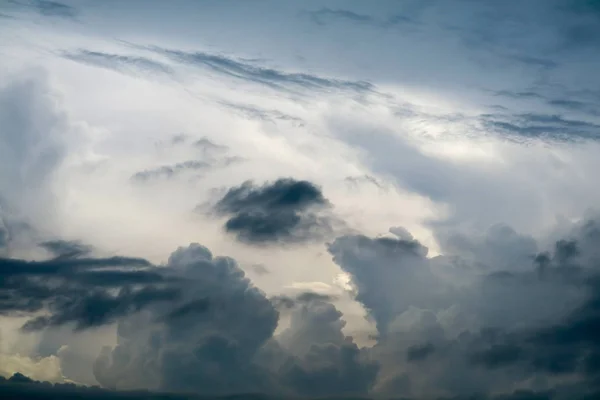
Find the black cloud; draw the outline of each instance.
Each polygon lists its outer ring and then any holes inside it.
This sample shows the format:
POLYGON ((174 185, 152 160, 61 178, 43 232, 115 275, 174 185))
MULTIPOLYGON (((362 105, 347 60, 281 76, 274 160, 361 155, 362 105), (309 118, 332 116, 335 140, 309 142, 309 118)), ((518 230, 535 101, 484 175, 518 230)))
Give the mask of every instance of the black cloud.
POLYGON ((178 288, 172 285, 172 279, 162 274, 145 259, 121 257, 101 258, 83 258, 82 248, 74 247, 72 243, 56 241, 45 243, 59 253, 54 259, 46 261, 30 261, 7 258, 0 259, 0 315, 19 315, 45 311, 48 315, 37 317, 26 322, 22 329, 29 330, 37 330, 50 326, 73 324, 76 329, 84 329, 113 322, 119 318, 139 311, 151 303, 157 301, 175 301, 179 294, 178 288))
POLYGON ((240 241, 252 244, 285 243, 303 242, 314 239, 320 239, 332 232, 334 219, 326 213, 330 205, 328 200, 323 196, 320 188, 307 181, 300 181, 288 178, 275 181, 259 187, 248 181, 237 187, 231 188, 216 204, 214 208, 217 214, 230 217, 225 224, 225 230, 236 235, 240 241))
POLYGON ((416 345, 411 346, 407 350, 407 361, 418 361, 426 359, 430 355, 435 351, 435 346, 430 343, 426 343, 428 344, 416 345))
POLYGON ((174 308, 168 303, 154 303, 147 311, 120 323, 118 345, 112 349, 105 349, 96 362, 95 373, 97 380, 107 388, 130 389, 143 387, 169 391, 217 394, 256 392, 266 392, 273 389, 270 375, 254 363, 256 354, 264 343, 272 336, 278 320, 278 313, 264 294, 253 286, 233 259, 223 257, 215 257, 205 248, 199 245, 192 245, 186 248, 180 248, 171 255, 165 267, 174 275, 182 278, 179 286, 182 293, 181 306, 174 308))
POLYGON ((481 392, 479 399, 497 398, 592 399, 596 395, 600 376, 600 343, 595 332, 600 328, 600 273, 598 269, 600 232, 597 221, 593 219, 578 224, 547 252, 537 252, 538 245, 532 238, 501 225, 494 227, 483 237, 448 236, 440 242, 444 256, 427 257, 427 250, 403 230, 394 229, 399 238, 370 238, 358 235, 337 238, 328 248, 335 262, 352 277, 356 299, 362 303, 376 323, 379 333, 376 346, 366 352, 381 363, 377 386, 380 393, 403 395, 407 398, 436 398, 424 394, 439 391, 465 398, 481 392), (537 389, 523 390, 516 387, 541 378, 537 389), (512 394, 485 396, 489 392, 508 393, 512 394), (574 383, 562 384, 571 378, 574 383))
POLYGON ((52 254, 55 258, 74 258, 86 256, 92 252, 93 248, 77 241, 53 240, 51 241, 47 241, 40 243, 40 246, 52 254))
MULTIPOLYGON (((19 296, 13 309, 25 314, 49 309, 47 317, 30 319, 26 327, 35 328, 72 323, 81 328, 116 322, 118 326, 118 345, 104 350, 95 362, 94 375, 104 387, 121 390, 151 389, 155 391, 209 395, 260 393, 280 396, 367 396, 374 393, 403 395, 408 399, 585 399, 597 394, 600 347, 596 335, 600 325, 599 276, 595 266, 600 230, 595 220, 580 224, 549 251, 530 258, 512 257, 536 250, 529 238, 504 227, 479 240, 464 238, 447 249, 451 256, 427 257, 427 250, 404 229, 392 228, 397 238, 350 235, 338 238, 328 247, 336 263, 351 275, 358 298, 376 322, 379 334, 375 348, 362 348, 343 332, 345 323, 331 296, 309 292, 268 298, 250 282, 233 259, 215 256, 198 243, 174 251, 165 266, 156 267, 141 259, 119 257, 102 259, 81 255, 38 261, 3 259, 0 265, 3 303, 12 295, 19 296), (476 270, 473 281, 456 291, 438 273, 460 272, 453 252, 465 255, 464 261, 476 270), (477 317, 483 323, 473 328, 463 324, 460 309, 477 317), (517 388, 537 375, 548 380, 538 388, 517 388), (279 334, 274 334, 281 313, 287 313, 291 324, 279 334), (497 255, 505 253, 512 262, 528 265, 511 268, 497 255), (563 385, 560 378, 577 376, 576 384, 563 385), (540 308, 541 301, 550 305, 550 313, 540 308), (547 316, 535 321, 535 312, 547 316), (60 280, 61 284, 49 286, 49 282, 60 280), (454 335, 448 329, 459 326, 454 335)), ((93 396, 144 396, 141 392, 117 392, 31 382, 21 375, 0 383, 0 393, 32 393, 33 398, 65 397, 84 392, 93 396)), ((246 196, 230 196, 227 203, 236 209, 246 204, 311 204, 319 192, 291 199, 252 191, 246 196)), ((195 398, 187 395, 165 394, 163 398, 195 398)), ((468 280, 469 268, 461 280, 468 280)))
POLYGON ((330 302, 336 299, 334 296, 312 292, 303 292, 292 296, 288 295, 281 295, 272 297, 271 300, 275 307, 286 309, 290 309, 313 302, 330 302))

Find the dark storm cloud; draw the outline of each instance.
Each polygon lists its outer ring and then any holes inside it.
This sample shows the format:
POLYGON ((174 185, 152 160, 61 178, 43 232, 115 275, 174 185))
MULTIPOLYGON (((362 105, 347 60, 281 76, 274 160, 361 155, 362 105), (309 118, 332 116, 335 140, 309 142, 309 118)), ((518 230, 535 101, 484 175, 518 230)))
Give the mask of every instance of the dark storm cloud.
POLYGON ((191 301, 184 304, 174 309, 164 316, 162 319, 173 320, 190 317, 190 315, 199 314, 206 312, 210 306, 210 300, 207 298, 203 298, 191 301))
MULTIPOLYGON (((201 396, 161 393, 155 393, 143 391, 118 392, 94 387, 80 386, 70 383, 54 384, 47 382, 42 382, 33 380, 19 373, 17 373, 7 379, 0 376, 0 397, 8 399, 33 400, 82 399, 117 400, 200 400, 201 396)), ((266 397, 255 396, 255 400, 261 399, 266 397)))
POLYGON ((102 258, 83 258, 82 249, 56 241, 50 247, 59 252, 55 258, 47 261, 30 261, 4 258, 0 260, 0 315, 26 315, 42 311, 48 314, 29 320, 22 328, 26 330, 38 330, 50 326, 73 324, 76 329, 85 329, 110 323, 121 317, 137 312, 155 301, 175 301, 178 296, 178 290, 170 278, 162 274, 144 259, 120 257, 102 258))
POLYGON ((430 355, 435 352, 435 346, 430 343, 419 345, 414 345, 408 348, 406 356, 407 361, 414 362, 426 359, 430 355))
POLYGON ((376 91, 374 87, 370 82, 344 80, 322 77, 305 73, 286 72, 272 68, 265 67, 242 60, 222 55, 203 52, 187 52, 179 50, 166 49, 157 47, 146 48, 179 63, 207 68, 219 74, 249 82, 264 85, 280 90, 289 90, 302 89, 326 91, 341 90, 363 93, 376 91))
POLYGON ((121 55, 81 49, 76 51, 63 51, 60 55, 67 59, 84 64, 113 70, 124 73, 133 73, 144 72, 157 73, 169 75, 173 75, 173 70, 168 65, 145 57, 128 55, 121 55))
POLYGON ((330 302, 336 299, 335 297, 327 294, 323 294, 312 292, 303 292, 292 296, 288 295, 282 295, 276 296, 271 298, 271 301, 277 309, 278 308, 291 309, 299 306, 313 302, 330 302))
MULTIPOLYGON (((38 400, 51 400, 62 399, 69 400, 73 399, 112 400, 207 400, 207 396, 188 394, 178 394, 159 392, 137 391, 114 391, 93 387, 78 386, 71 383, 61 384, 55 384, 33 380, 22 374, 18 373, 7 379, 0 376, 0 395, 7 399, 38 400)), ((431 397, 426 400, 549 400, 556 399, 553 392, 536 392, 528 390, 519 390, 510 394, 491 396, 484 395, 464 397, 431 397)), ((272 400, 286 398, 284 395, 272 396, 256 394, 242 394, 244 395, 211 396, 211 399, 220 400, 272 400)), ((597 398, 597 394, 586 397, 563 398, 570 400, 591 400, 597 398)), ((417 397, 402 397, 401 400, 425 400, 417 397)), ((365 399, 366 397, 351 396, 358 398, 365 399)), ((340 399, 336 395, 333 399, 340 399)))
POLYGON ((113 295, 106 290, 92 289, 86 294, 80 292, 78 297, 69 299, 61 299, 55 302, 52 307, 58 310, 49 317, 36 317, 23 325, 24 331, 34 331, 43 329, 47 327, 58 326, 74 323, 76 331, 92 327, 96 327, 114 322, 119 318, 138 312, 154 302, 175 301, 179 296, 179 291, 174 288, 160 288, 147 287, 137 290, 127 288, 120 290, 117 295, 113 295))
POLYGON ((225 224, 225 230, 236 235, 238 240, 252 244, 287 243, 301 242, 320 238, 332 232, 333 218, 325 213, 330 206, 329 201, 325 198, 320 188, 307 181, 300 181, 289 178, 282 179, 259 186, 249 181, 228 190, 224 196, 215 204, 214 209, 217 214, 230 217, 225 224))
POLYGON ((423 285, 431 286, 429 290, 434 290, 435 283, 426 266, 428 249, 421 245, 418 241, 383 237, 374 239, 361 235, 350 235, 337 238, 328 247, 335 263, 351 276, 356 287, 356 299, 361 302, 372 316, 381 335, 385 334, 394 316, 400 313, 420 297, 419 293, 423 285), (407 297, 402 301, 396 302, 390 295, 394 296, 407 297))
POLYGON ((579 306, 575 308, 560 320, 552 324, 534 329, 505 333, 500 331, 495 337, 496 343, 493 342, 484 350, 472 355, 472 361, 488 368, 497 368, 518 366, 529 371, 547 373, 555 376, 577 374, 590 383, 596 382, 600 377, 600 341, 597 336, 600 325, 600 275, 595 264, 584 266, 590 259, 583 258, 576 242, 562 240, 556 243, 553 254, 544 254, 537 258, 538 268, 544 268, 544 274, 538 276, 542 280, 559 279, 567 283, 576 284, 579 290, 587 294, 587 299, 579 306), (498 337, 502 342, 497 342, 498 337))
MULTIPOLYGON (((389 385, 397 390, 389 392, 410 399, 585 399, 584 395, 593 396, 599 372, 600 342, 596 339, 600 318, 598 271, 600 228, 595 219, 578 224, 548 252, 529 259, 529 264, 506 272, 507 264, 528 262, 519 256, 536 250, 529 238, 504 227, 492 229, 485 238, 462 238, 451 256, 427 257, 427 250, 403 228, 392 228, 397 238, 350 235, 339 238, 329 246, 335 262, 351 275, 357 299, 366 306, 381 332, 373 349, 361 348, 342 332, 345 325, 342 314, 332 303, 333 297, 310 292, 270 298, 253 286, 233 259, 213 256, 207 248, 197 244, 176 250, 157 274, 173 284, 160 286, 160 280, 139 289, 127 288, 107 299, 100 279, 90 278, 94 285, 85 287, 87 293, 72 293, 59 311, 46 318, 31 320, 30 326, 77 321, 87 326, 118 321, 118 345, 105 349, 95 363, 95 375, 102 386, 122 390, 142 387, 160 391, 195 393, 210 395, 257 392, 284 396, 368 396, 389 385), (457 273, 450 261, 462 256, 478 270, 458 291, 439 289, 451 283, 434 276, 438 273, 457 273), (453 303, 486 323, 474 328, 461 324, 461 314, 446 308, 453 303), (547 379, 540 389, 516 390, 514 386, 540 374, 547 379), (289 314, 291 324, 279 336, 274 334, 279 318, 279 309, 289 314), (530 314, 518 314, 516 319, 505 318, 501 324, 486 314, 497 312, 511 316, 523 308, 530 314), (552 379, 576 374, 578 384, 566 387, 552 379), (546 313, 539 301, 550 305, 551 313, 535 322, 535 314, 546 313), (573 306, 567 290, 573 290, 583 301, 573 306), (448 329, 457 324, 457 334, 451 335, 448 329), (508 263, 498 257, 508 253, 508 263), (449 393, 446 397, 427 393, 449 393), (507 394, 485 395, 494 392, 507 394)), ((0 271, 9 276, 65 276, 75 283, 86 281, 83 276, 119 264, 121 274, 125 265, 148 266, 142 259, 67 258, 42 262, 3 261, 0 271)), ((0 390, 13 390, 17 380, 32 387, 19 386, 19 390, 38 390, 19 376, 13 382, 0 384, 0 390)), ((265 203, 262 192, 243 200, 243 204, 265 203)), ((53 286, 52 296, 67 296, 70 291, 53 286)), ((44 385, 45 394, 64 389, 44 385)), ((13 281, 13 288, 28 290, 26 285, 13 281)), ((112 395, 135 396, 124 392, 106 392, 112 395)), ((236 205, 240 198, 234 196, 229 202, 236 205)), ((128 280, 117 274, 114 281, 128 280)), ((134 277, 132 282, 148 282, 134 277)), ((276 203, 289 203, 279 198, 276 203)))
POLYGON ((414 398, 436 398, 432 396, 410 396, 416 392, 430 393, 440 390, 466 398, 480 392, 483 399, 494 398, 483 393, 510 392, 519 385, 537 377, 545 379, 540 389, 503 395, 496 398, 522 398, 583 399, 594 398, 600 373, 600 343, 595 333, 600 327, 600 271, 598 267, 600 232, 596 218, 576 224, 547 252, 539 252, 537 242, 503 225, 494 226, 483 236, 443 235, 452 240, 441 240, 441 250, 446 255, 428 258, 426 250, 404 230, 398 231, 399 239, 347 236, 336 239, 328 248, 335 262, 351 276, 356 299, 362 303, 376 323, 379 333, 376 346, 368 353, 382 364, 378 386, 382 392, 414 398), (561 385, 561 379, 576 378, 576 385, 561 385), (401 368, 403 358, 408 366, 401 368))
POLYGON ((378 363, 368 359, 351 338, 345 336, 342 331, 345 324, 342 318, 342 313, 326 300, 311 296, 309 301, 300 302, 292 312, 290 326, 279 338, 280 343, 292 356, 283 366, 279 374, 282 381, 294 388, 301 395, 313 397, 355 395, 367 395, 375 382, 379 368, 378 363))
POLYGON ((180 248, 171 255, 166 266, 174 276, 182 278, 179 286, 182 293, 181 305, 174 309, 170 304, 154 303, 145 314, 120 322, 118 345, 112 349, 105 349, 96 362, 95 375, 98 381, 106 387, 122 389, 136 387, 145 387, 161 390, 210 394, 225 394, 270 391, 272 383, 268 373, 254 363, 254 359, 261 346, 272 336, 278 321, 278 313, 262 292, 254 287, 234 260, 226 257, 213 257, 209 250, 197 243, 185 248, 180 248))
POLYGON ((38 244, 43 248, 52 254, 56 258, 60 259, 67 258, 74 258, 86 256, 92 252, 93 248, 90 246, 77 241, 54 240, 50 241, 46 241, 38 244))

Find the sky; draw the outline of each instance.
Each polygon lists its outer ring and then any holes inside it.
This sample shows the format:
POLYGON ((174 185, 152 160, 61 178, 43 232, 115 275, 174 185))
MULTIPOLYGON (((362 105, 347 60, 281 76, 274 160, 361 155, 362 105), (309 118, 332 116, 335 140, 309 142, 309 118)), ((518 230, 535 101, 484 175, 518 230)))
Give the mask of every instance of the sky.
POLYGON ((124 0, 0 0, 0 392, 21 398, 147 398, 157 392, 170 399, 254 394, 260 398, 364 398, 522 400, 600 398, 600 189, 597 183, 600 160, 600 6, 597 0, 307 0, 124 0))

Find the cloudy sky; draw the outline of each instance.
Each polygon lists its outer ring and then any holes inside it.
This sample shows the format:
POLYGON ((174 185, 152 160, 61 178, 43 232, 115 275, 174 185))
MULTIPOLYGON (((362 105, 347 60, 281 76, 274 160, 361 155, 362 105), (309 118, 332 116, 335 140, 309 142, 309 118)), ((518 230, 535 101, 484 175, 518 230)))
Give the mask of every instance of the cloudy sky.
POLYGON ((257 393, 288 398, 349 396, 418 399, 591 399, 600 397, 600 156, 600 2, 593 0, 289 0, 60 0, 0 0, 0 392, 45 398, 91 392, 99 398, 118 398, 128 391, 158 391, 180 399, 196 396, 257 393))

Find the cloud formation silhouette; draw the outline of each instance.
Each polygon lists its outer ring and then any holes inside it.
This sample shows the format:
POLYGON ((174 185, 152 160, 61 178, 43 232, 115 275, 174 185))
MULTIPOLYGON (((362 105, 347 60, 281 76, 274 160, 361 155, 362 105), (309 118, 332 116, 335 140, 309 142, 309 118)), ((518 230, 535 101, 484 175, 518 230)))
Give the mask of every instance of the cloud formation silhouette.
POLYGON ((216 204, 214 208, 219 215, 224 215, 229 217, 224 226, 226 231, 236 235, 238 240, 251 244, 286 243, 302 242, 321 238, 332 233, 334 219, 326 212, 330 202, 323 196, 320 188, 309 182, 283 178, 260 186, 248 181, 237 187, 230 188, 216 204))

